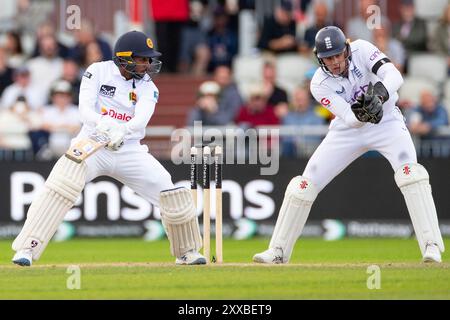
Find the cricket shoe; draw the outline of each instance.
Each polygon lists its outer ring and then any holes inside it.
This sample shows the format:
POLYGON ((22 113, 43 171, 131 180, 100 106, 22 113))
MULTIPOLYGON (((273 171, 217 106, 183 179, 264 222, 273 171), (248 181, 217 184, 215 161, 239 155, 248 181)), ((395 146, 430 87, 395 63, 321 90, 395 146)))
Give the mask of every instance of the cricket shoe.
POLYGON ((22 266, 31 266, 32 264, 32 250, 30 249, 26 249, 22 250, 19 250, 14 256, 12 260, 13 263, 22 266))
POLYGON ((263 252, 254 255, 253 260, 253 261, 258 263, 275 264, 280 264, 288 262, 283 260, 283 251, 281 247, 276 247, 274 248, 270 248, 263 252))
POLYGON ((175 263, 177 264, 175 265, 199 265, 206 264, 206 259, 204 256, 197 252, 193 250, 191 250, 186 253, 180 257, 176 259, 175 263))
POLYGON ((441 263, 442 261, 440 251, 436 243, 431 242, 427 242, 424 255, 423 256, 423 262, 427 263, 428 262, 434 262, 441 263))

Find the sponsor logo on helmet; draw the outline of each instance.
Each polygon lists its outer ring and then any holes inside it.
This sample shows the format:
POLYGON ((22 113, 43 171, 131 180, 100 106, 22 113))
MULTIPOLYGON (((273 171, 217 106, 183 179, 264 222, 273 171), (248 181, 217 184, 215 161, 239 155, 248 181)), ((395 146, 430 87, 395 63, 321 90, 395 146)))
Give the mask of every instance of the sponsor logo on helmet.
POLYGON ((148 47, 153 49, 153 43, 151 39, 149 38, 147 38, 146 42, 148 47))
POLYGON ((109 109, 109 110, 104 107, 102 107, 101 110, 101 114, 110 116, 112 118, 119 120, 125 121, 127 122, 131 120, 132 118, 132 116, 124 112, 122 113, 116 111, 112 109, 109 109))
POLYGON ((116 87, 106 85, 102 85, 100 89, 100 94, 104 96, 111 97, 113 97, 115 93, 116 89, 116 87))

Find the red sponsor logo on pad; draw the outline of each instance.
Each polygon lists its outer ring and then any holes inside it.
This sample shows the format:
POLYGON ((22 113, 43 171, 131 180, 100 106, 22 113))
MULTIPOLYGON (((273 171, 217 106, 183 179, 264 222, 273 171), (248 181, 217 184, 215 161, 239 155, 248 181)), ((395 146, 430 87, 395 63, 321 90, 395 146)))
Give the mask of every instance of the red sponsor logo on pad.
POLYGON ((302 180, 304 181, 301 181, 300 186, 299 184, 300 189, 306 189, 308 185, 308 182, 306 180, 302 180))
POLYGON ((411 171, 409 166, 405 166, 403 169, 403 171, 405 175, 409 175, 411 172, 411 171))

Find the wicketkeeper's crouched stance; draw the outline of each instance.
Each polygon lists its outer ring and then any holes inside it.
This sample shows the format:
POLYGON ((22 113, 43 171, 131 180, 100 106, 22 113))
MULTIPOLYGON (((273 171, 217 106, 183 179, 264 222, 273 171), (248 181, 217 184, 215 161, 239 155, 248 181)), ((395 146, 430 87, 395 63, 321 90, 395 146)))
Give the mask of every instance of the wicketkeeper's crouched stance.
POLYGON ((398 98, 397 91, 403 82, 402 76, 385 55, 371 43, 361 40, 349 43, 340 29, 336 27, 325 27, 318 32, 315 41, 315 53, 321 66, 316 72, 311 82, 311 91, 316 100, 333 112, 336 116, 330 125, 330 131, 308 162, 303 174, 292 179, 287 188, 268 250, 254 256, 253 261, 263 263, 288 263, 295 244, 303 229, 314 201, 321 190, 336 176, 358 157, 370 150, 377 150, 389 161, 395 173, 395 180, 405 199, 424 262, 441 262, 441 253, 445 250, 443 241, 439 228, 437 215, 429 181, 429 176, 425 168, 417 162, 415 148, 402 116, 395 103, 398 98))
POLYGON ((80 114, 84 124, 79 135, 74 140, 68 152, 58 160, 46 181, 44 187, 29 208, 24 226, 11 246, 16 252, 13 258, 14 263, 24 266, 30 266, 33 260, 38 260, 67 213, 72 207, 81 193, 86 183, 101 175, 106 175, 114 178, 128 186, 148 201, 160 207, 163 224, 170 242, 170 251, 176 258, 176 264, 205 264, 206 260, 199 252, 202 242, 195 206, 190 191, 185 188, 175 188, 167 171, 148 151, 147 147, 139 143, 145 135, 145 128, 154 111, 158 96, 157 88, 151 80, 150 75, 159 72, 161 62, 155 59, 161 54, 154 50, 151 40, 141 32, 133 31, 122 35, 115 44, 113 61, 94 63, 87 70, 83 78, 80 90, 80 114))

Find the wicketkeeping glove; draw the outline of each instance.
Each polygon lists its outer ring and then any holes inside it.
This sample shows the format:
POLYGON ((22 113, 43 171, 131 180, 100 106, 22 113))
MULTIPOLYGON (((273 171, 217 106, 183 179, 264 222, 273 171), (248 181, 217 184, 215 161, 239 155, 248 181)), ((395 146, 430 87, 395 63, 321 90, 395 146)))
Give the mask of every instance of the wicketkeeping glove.
POLYGON ((382 106, 385 101, 389 99, 389 95, 386 89, 382 83, 378 82, 374 85, 370 82, 366 93, 359 96, 356 101, 351 107, 357 119, 362 122, 368 122, 376 124, 380 122, 383 116, 383 111, 382 106))

